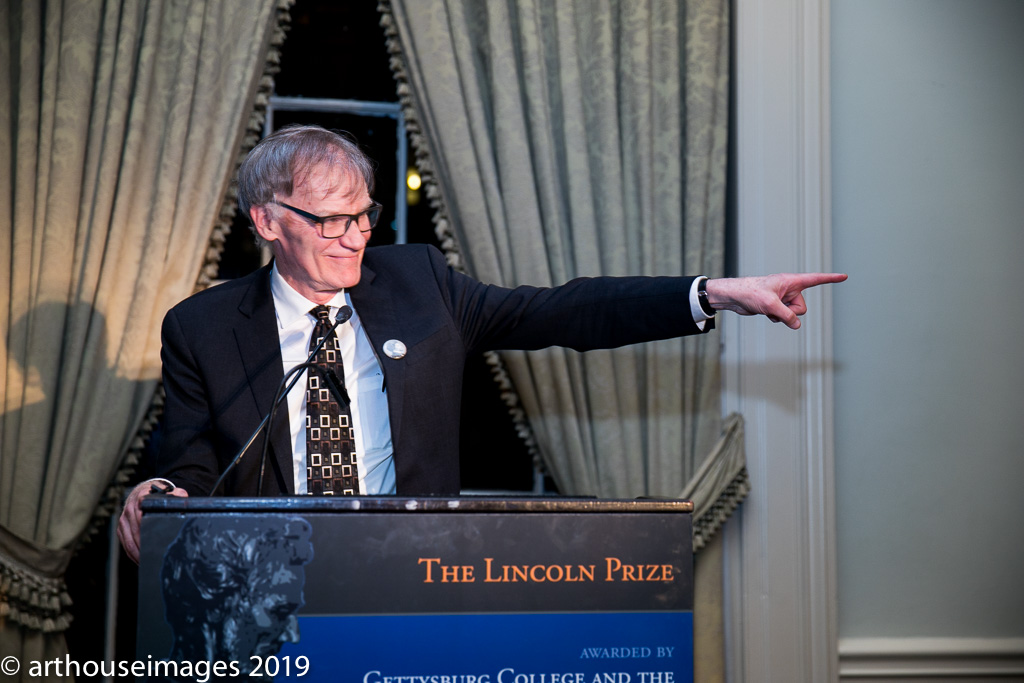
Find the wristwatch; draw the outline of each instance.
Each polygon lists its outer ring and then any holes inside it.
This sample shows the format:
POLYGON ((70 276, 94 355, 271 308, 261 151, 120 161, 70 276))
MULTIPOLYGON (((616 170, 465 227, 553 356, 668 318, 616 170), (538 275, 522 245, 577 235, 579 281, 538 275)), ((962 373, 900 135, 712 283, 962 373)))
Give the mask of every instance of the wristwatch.
POLYGON ((702 277, 697 286, 697 294, 698 302, 702 310, 709 318, 715 316, 715 311, 710 304, 706 289, 706 285, 708 281, 708 277, 702 277))

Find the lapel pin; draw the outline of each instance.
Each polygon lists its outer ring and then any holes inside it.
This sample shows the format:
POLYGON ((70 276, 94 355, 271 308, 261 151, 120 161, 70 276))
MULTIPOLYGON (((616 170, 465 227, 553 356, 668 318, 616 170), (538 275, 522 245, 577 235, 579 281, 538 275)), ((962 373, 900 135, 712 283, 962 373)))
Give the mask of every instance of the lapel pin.
POLYGON ((383 350, 386 356, 392 359, 398 360, 403 358, 407 352, 407 348, 404 343, 396 339, 390 339, 383 344, 383 350))

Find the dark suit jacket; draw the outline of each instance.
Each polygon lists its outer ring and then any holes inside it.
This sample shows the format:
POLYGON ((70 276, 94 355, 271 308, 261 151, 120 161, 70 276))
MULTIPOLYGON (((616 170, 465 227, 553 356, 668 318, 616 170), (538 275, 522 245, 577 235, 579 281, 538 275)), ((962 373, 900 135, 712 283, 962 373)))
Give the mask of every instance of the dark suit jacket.
MULTIPOLYGON (((467 355, 486 350, 541 348, 554 345, 589 350, 698 333, 689 310, 688 293, 693 278, 581 278, 555 288, 519 287, 512 289, 483 284, 449 269, 439 251, 420 244, 366 249, 360 283, 350 290, 351 298, 380 361, 387 389, 398 493, 402 495, 453 495, 459 492, 459 417, 464 364, 467 355), (390 338, 404 342, 408 350, 404 359, 390 359, 380 349, 390 338)), ((164 320, 162 358, 166 398, 163 435, 157 471, 194 495, 208 495, 217 478, 270 409, 283 372, 268 266, 250 275, 201 292, 173 307, 164 320)), ((294 494, 287 412, 283 404, 273 422, 264 494, 294 494)), ((228 495, 255 495, 263 439, 261 435, 225 481, 223 492, 228 495)))

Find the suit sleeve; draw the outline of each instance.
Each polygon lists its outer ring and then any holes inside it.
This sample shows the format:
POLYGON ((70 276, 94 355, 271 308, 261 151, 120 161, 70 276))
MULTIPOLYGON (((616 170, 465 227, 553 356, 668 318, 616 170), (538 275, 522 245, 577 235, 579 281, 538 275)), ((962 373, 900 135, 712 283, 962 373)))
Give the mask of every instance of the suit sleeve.
POLYGON ((206 387, 174 309, 165 317, 162 329, 162 347, 163 381, 165 396, 163 435, 157 463, 157 474, 172 481, 175 485, 183 488, 192 496, 207 496, 216 481, 219 469, 206 387))
POLYGON ((512 349, 525 350, 562 346, 581 351, 609 348, 706 332, 713 328, 713 321, 708 321, 703 330, 694 322, 689 305, 689 291, 694 277, 611 277, 579 278, 557 287, 524 286, 509 288, 483 284, 444 265, 442 255, 431 250, 432 266, 443 290, 447 293, 449 309, 468 349, 475 351, 512 349))

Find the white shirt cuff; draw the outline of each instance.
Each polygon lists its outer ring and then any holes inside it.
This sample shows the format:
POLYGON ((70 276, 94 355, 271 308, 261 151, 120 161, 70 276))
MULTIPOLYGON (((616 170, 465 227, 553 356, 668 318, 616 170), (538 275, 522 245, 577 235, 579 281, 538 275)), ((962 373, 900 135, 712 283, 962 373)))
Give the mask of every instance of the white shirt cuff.
POLYGON ((698 287, 704 276, 694 279, 689 291, 689 298, 691 314, 699 330, 703 330, 706 321, 715 317, 706 314, 700 304, 698 297, 698 287))

